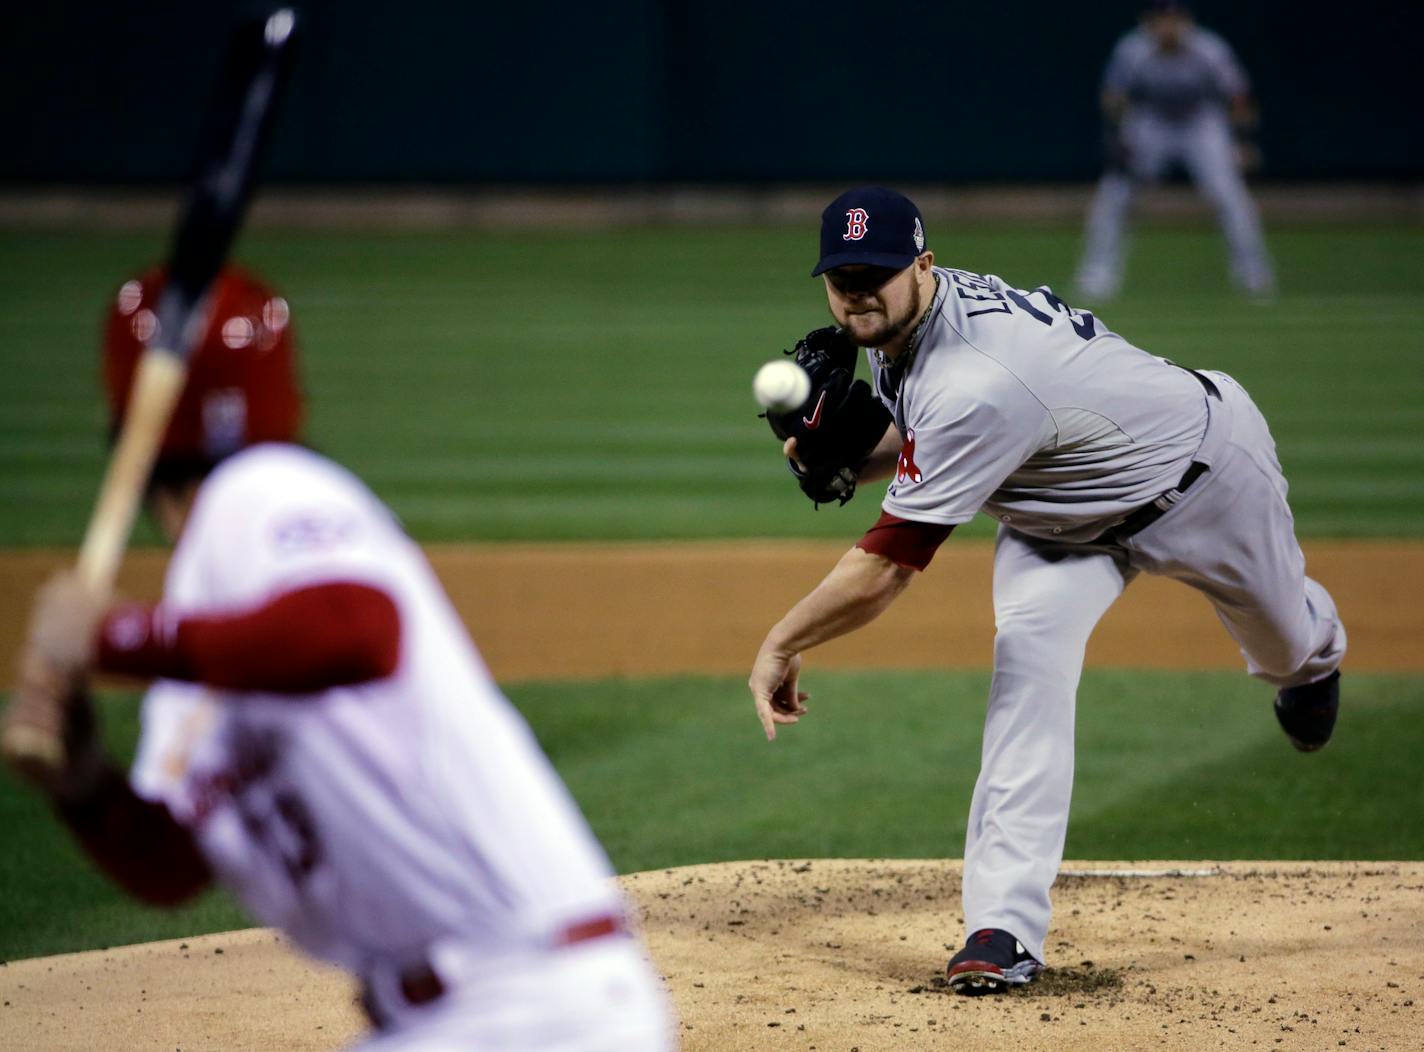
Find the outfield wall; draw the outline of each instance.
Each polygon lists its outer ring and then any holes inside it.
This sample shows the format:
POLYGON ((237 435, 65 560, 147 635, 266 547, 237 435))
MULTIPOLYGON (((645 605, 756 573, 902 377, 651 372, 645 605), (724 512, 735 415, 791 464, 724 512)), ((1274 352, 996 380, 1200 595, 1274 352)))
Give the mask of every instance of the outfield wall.
MULTIPOLYGON (((1067 5, 1038 0, 1002 5, 910 2, 890 13, 850 0, 771 4, 702 0, 620 0, 594 5, 449 4, 431 0, 300 0, 306 28, 271 156, 275 176, 305 183, 410 183, 776 181, 1070 180, 1091 177, 1100 164, 1098 82, 1114 40, 1133 25, 1142 0, 1067 5)), ((0 113, 7 139, 0 156, 0 182, 161 182, 182 179, 226 33, 256 5, 247 0, 156 0, 130 6, 81 2, 13 5, 0 40, 0 113)), ((1424 4, 1198 0, 1199 20, 1231 40, 1256 83, 1263 113, 1260 134, 1268 174, 1281 179, 1418 178, 1424 171, 1414 47, 1424 34, 1424 4)))

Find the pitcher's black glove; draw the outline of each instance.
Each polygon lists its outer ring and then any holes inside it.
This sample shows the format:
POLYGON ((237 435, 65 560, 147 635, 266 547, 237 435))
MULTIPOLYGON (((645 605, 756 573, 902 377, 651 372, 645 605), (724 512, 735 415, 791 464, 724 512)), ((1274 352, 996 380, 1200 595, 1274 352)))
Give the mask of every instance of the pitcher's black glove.
POLYGON ((790 353, 810 377, 810 393, 804 404, 786 412, 768 411, 765 416, 778 439, 796 438, 797 459, 787 462, 801 489, 817 505, 836 501, 843 505, 852 498, 860 469, 882 437, 893 419, 865 381, 853 379, 860 349, 837 327, 824 327, 808 333, 790 353))

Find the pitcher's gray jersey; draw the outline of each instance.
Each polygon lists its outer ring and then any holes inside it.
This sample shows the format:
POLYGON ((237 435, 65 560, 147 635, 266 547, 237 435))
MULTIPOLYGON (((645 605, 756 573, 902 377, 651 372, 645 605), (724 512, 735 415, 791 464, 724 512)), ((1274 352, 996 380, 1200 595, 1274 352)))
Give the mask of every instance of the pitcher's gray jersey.
POLYGON ((870 354, 877 394, 892 413, 905 445, 883 509, 904 519, 945 524, 963 523, 981 509, 1025 535, 1069 541, 1089 541, 1177 483, 1201 442, 1207 419, 1204 388, 1190 373, 1136 347, 1103 326, 1090 312, 1072 309, 1046 287, 1020 291, 994 276, 936 267, 937 295, 927 324, 904 371, 882 368, 870 354))
POLYGON ((883 509, 903 519, 944 524, 964 522, 980 508, 999 519, 993 573, 995 644, 980 768, 966 830, 962 891, 966 928, 1008 931, 1041 963, 1051 914, 1050 892, 1062 857, 1072 788, 1076 692, 1090 633, 1118 596, 1142 572, 1180 580, 1203 593, 1239 646, 1251 673, 1280 688, 1321 681, 1339 667, 1346 648, 1346 633, 1328 591, 1306 575, 1274 443, 1265 420, 1242 387, 1218 370, 1194 374, 1139 349, 1044 288, 1021 291, 992 276, 936 268, 936 299, 899 370, 872 364, 877 390, 905 440, 883 509), (1102 534, 1168 494, 1175 494, 1163 516, 1146 525, 1102 534), (1200 467, 1186 490, 1179 488, 1191 465, 1200 467))
MULTIPOLYGON (((962 993, 1027 982, 1043 963, 1051 913, 1050 893, 1063 856, 1072 791, 1077 693, 1093 628, 1134 578, 1143 573, 1181 581, 1201 593, 1240 648, 1249 672, 1281 690, 1276 715, 1298 749, 1330 737, 1346 634, 1328 590, 1307 576, 1270 427, 1245 389, 1226 373, 1206 367, 1211 348, 1182 339, 1183 368, 1141 349, 1045 288, 1020 289, 995 276, 934 266, 922 217, 912 201, 888 187, 858 187, 839 195, 822 213, 818 264, 830 313, 853 334, 903 317, 892 360, 868 348, 874 391, 893 420, 866 461, 865 479, 882 477, 901 440, 880 516, 830 573, 768 633, 748 679, 767 733, 804 718, 801 652, 877 617, 927 564, 954 527, 982 510, 998 519, 992 572, 995 632, 980 764, 964 834, 963 919, 970 940, 947 965, 947 983, 962 993)), ((809 431, 837 418, 817 410, 803 422, 809 431)), ((1203 108, 1191 124, 1223 123, 1221 113, 1203 108)), ((921 586, 940 591, 954 582, 939 574, 921 586)), ((930 601, 955 602, 951 591, 930 601)))
POLYGON ((1170 52, 1162 50, 1146 32, 1139 28, 1124 35, 1115 47, 1104 75, 1104 90, 1122 92, 1132 106, 1140 106, 1167 120, 1182 120, 1191 117, 1203 106, 1221 107, 1233 96, 1249 90, 1249 81, 1227 42, 1216 34, 1199 27, 1193 27, 1185 32, 1180 49, 1170 52))

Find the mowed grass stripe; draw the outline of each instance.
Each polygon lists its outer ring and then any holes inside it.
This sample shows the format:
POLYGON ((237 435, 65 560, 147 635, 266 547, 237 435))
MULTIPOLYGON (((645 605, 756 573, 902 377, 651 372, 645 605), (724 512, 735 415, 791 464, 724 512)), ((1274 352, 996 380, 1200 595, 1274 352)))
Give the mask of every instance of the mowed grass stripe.
MULTIPOLYGON (((368 478, 421 540, 856 535, 874 512, 875 488, 837 519, 812 513, 794 489, 748 391, 754 368, 826 318, 823 298, 806 274, 814 249, 812 229, 676 229, 419 234, 254 231, 237 252, 289 295, 306 364, 312 441, 368 478)), ((1095 309, 1109 326, 1157 354, 1231 372, 1252 391, 1269 416, 1298 497, 1297 524, 1305 535, 1424 536, 1411 480, 1419 480, 1424 399, 1416 320, 1424 311, 1417 231, 1376 229, 1279 230, 1270 239, 1282 273, 1282 295, 1269 307, 1245 304, 1229 292, 1220 239, 1212 230, 1141 230, 1122 299, 1095 309)), ((0 461, 0 545, 77 544, 105 458, 96 348, 105 299, 132 270, 162 254, 162 232, 62 234, 0 232, 0 461)), ((1076 229, 930 229, 940 261, 1066 291, 1079 247, 1076 229)))
MULTIPOLYGON (((962 850, 967 810, 978 766, 988 673, 831 673, 811 668, 803 681, 813 694, 809 718, 766 743, 740 676, 518 684, 508 688, 622 872, 721 860, 772 857, 957 857, 962 850)), ((1271 690, 1239 674, 1089 670, 1079 692, 1076 771, 1067 853, 1071 858, 1424 859, 1424 809, 1419 806, 1417 758, 1424 750, 1424 676, 1346 674, 1344 710, 1335 740, 1319 754, 1301 755, 1288 746, 1270 711, 1271 690)), ((219 894, 173 915, 134 906, 89 869, 38 799, 0 774, 0 820, 8 834, 0 864, 0 959, 221 930, 246 923, 219 894)), ((116 754, 131 755, 137 732, 135 696, 104 698, 105 725, 116 754)))
POLYGON ((1305 502, 1350 499, 1375 502, 1383 498, 1391 501, 1424 502, 1424 477, 1397 477, 1359 478, 1356 470, 1348 474, 1312 478, 1309 482, 1293 484, 1291 491, 1293 501, 1305 502))
POLYGON ((620 458, 615 465, 597 451, 581 456, 551 451, 530 464, 485 458, 454 464, 419 464, 408 471, 397 469, 367 470, 367 483, 391 495, 418 490, 423 491, 429 482, 473 484, 499 486, 513 482, 539 486, 568 487, 574 492, 587 485, 646 482, 654 486, 670 481, 692 490, 708 483, 765 481, 763 468, 736 454, 702 453, 677 461, 651 454, 620 458))

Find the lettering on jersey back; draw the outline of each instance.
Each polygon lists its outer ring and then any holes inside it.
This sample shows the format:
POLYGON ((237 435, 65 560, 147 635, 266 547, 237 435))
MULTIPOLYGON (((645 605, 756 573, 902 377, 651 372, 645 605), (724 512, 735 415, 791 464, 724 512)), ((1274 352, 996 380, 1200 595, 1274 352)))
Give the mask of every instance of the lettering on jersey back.
POLYGON ((1009 288, 997 289, 983 276, 959 270, 950 270, 952 282, 959 299, 997 304, 964 312, 967 317, 994 313, 1012 314, 1016 308, 1042 324, 1052 326, 1059 316, 1065 317, 1080 338, 1090 340, 1096 336, 1096 321, 1091 312, 1074 308, 1068 305, 1046 285, 1030 291, 1009 288), (1048 311, 1043 310, 1030 301, 1030 296, 1041 296, 1048 311))
POLYGON ((952 284, 959 298, 964 300, 994 303, 998 305, 972 310, 966 310, 966 317, 995 313, 1012 314, 1004 294, 996 289, 982 276, 964 271, 950 270, 952 284))

